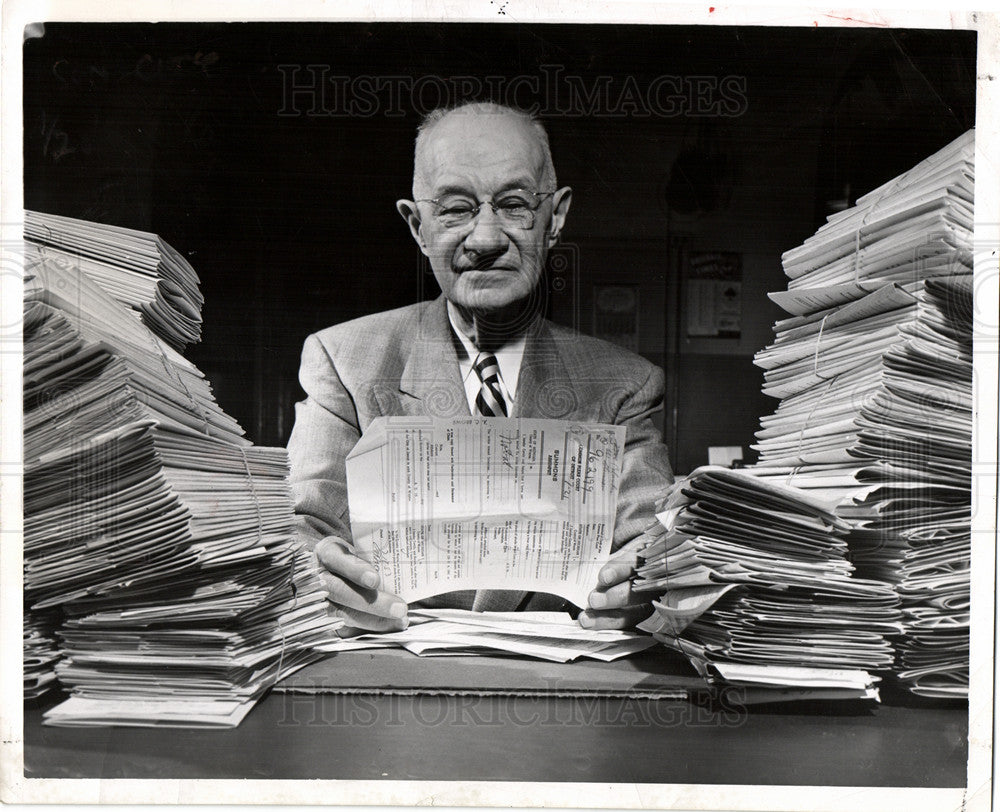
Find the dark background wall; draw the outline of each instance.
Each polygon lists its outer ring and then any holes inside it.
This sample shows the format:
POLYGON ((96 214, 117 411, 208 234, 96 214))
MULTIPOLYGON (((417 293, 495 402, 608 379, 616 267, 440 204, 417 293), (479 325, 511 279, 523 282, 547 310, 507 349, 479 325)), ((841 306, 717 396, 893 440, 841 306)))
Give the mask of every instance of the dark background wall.
POLYGON ((213 383, 219 401, 258 443, 283 444, 290 432, 299 352, 306 334, 335 322, 437 295, 437 287, 394 209, 395 199, 409 196, 413 132, 422 112, 467 95, 538 107, 548 127, 560 183, 574 187, 574 207, 546 282, 551 317, 591 332, 595 284, 635 284, 639 292, 639 351, 669 373, 664 432, 680 471, 702 464, 709 445, 749 445, 759 417, 773 410, 751 356, 770 340, 770 324, 781 315, 765 293, 785 287, 779 256, 815 231, 827 214, 921 160, 974 125, 975 32, 624 26, 420 24, 50 24, 24 45, 25 207, 155 232, 188 257, 201 276, 206 299, 203 343, 187 351, 213 383), (742 328, 740 338, 686 338, 682 269, 691 251, 739 251, 743 270, 742 328))

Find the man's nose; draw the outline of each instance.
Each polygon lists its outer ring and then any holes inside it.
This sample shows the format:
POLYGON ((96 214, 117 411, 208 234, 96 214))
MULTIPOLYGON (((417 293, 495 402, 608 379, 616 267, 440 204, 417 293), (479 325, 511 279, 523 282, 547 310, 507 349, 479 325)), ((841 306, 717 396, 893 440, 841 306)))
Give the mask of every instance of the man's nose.
POLYGON ((464 240, 466 249, 478 254, 502 252, 506 250, 509 240, 495 211, 489 204, 482 204, 471 230, 464 240))

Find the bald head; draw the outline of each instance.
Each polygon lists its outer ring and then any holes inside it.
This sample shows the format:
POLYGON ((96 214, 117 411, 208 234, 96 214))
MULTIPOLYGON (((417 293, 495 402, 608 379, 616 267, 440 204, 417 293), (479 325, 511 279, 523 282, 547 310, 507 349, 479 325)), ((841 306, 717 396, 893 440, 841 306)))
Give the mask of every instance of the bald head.
POLYGON ((491 102, 473 102, 449 109, 443 108, 431 112, 418 127, 415 151, 413 186, 414 199, 421 199, 431 194, 431 178, 436 168, 456 159, 453 153, 455 143, 463 143, 462 160, 479 162, 486 167, 502 152, 512 147, 520 151, 535 169, 535 176, 530 186, 546 190, 556 189, 556 177, 547 134, 541 122, 524 111, 491 102))

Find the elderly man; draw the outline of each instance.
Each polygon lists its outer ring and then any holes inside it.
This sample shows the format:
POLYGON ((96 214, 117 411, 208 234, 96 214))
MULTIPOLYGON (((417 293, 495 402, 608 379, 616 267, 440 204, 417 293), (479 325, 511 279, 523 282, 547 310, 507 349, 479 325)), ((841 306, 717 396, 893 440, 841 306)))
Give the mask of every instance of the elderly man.
MULTIPOLYGON (((630 593, 628 577, 635 563, 635 540, 652 520, 653 504, 672 480, 666 449, 650 418, 662 407, 663 373, 643 359, 617 347, 561 328, 541 318, 539 287, 547 252, 557 242, 570 208, 571 188, 558 188, 547 136, 540 123, 521 111, 489 103, 474 103, 432 113, 419 128, 416 144, 412 200, 399 200, 396 206, 432 268, 443 294, 437 299, 339 324, 307 338, 299 377, 308 399, 298 405, 289 447, 297 511, 305 535, 314 546, 330 601, 351 629, 396 630, 406 626, 407 604, 381 589, 377 572, 352 551, 344 459, 373 418, 387 415, 481 415, 550 418, 622 424, 627 430, 612 559, 602 570, 579 621, 584 627, 623 628, 649 613, 630 593)), ((433 605, 483 609, 550 609, 565 606, 561 599, 545 594, 481 590, 443 595, 433 605)))

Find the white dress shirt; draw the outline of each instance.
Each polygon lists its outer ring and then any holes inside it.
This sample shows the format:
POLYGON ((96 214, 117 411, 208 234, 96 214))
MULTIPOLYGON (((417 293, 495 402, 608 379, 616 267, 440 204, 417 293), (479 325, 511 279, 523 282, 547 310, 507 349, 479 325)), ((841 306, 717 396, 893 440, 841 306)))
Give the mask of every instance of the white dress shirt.
MULTIPOLYGON (((515 401, 518 379, 526 341, 523 334, 494 351, 499 367, 499 385, 506 402, 508 415, 510 415, 515 401)), ((453 330, 465 352, 458 352, 459 367, 471 413, 477 414, 476 400, 481 388, 481 382, 474 368, 475 361, 480 352, 470 338, 460 329, 454 310, 454 305, 449 301, 447 305, 448 316, 453 330)))

